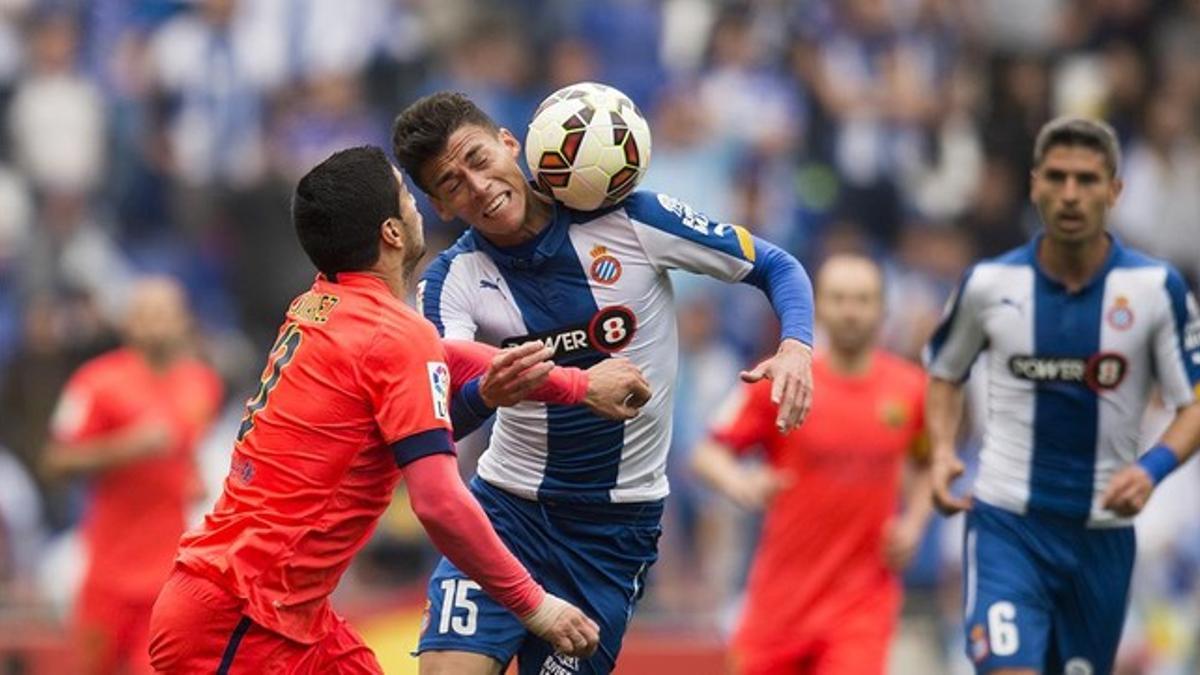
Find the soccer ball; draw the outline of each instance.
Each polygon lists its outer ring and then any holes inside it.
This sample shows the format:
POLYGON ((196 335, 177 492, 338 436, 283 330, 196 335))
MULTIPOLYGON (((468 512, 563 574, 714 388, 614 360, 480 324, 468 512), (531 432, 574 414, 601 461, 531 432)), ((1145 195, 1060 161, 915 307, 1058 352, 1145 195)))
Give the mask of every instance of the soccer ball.
POLYGON ((635 104, 619 90, 602 84, 587 82, 566 86, 547 97, 535 111, 525 139, 525 155, 529 170, 539 191, 576 210, 590 211, 616 204, 633 191, 645 173, 651 156, 651 138, 648 124, 635 104))

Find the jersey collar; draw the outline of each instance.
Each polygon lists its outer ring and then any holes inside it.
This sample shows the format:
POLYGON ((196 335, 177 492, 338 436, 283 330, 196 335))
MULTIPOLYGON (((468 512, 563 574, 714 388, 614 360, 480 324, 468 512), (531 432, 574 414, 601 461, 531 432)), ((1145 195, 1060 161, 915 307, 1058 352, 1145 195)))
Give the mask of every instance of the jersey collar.
MULTIPOLYGON (((1078 290, 1077 294, 1084 293, 1099 281, 1103 280, 1116 265, 1120 254, 1124 249, 1117 237, 1110 232, 1105 232, 1110 241, 1110 249, 1104 262, 1094 275, 1078 290)), ((1042 266, 1038 257, 1038 251, 1044 235, 1044 231, 1039 231, 1028 244, 1031 263, 1037 275, 1041 277, 1054 288, 1067 292, 1064 285, 1046 273, 1042 266)))
POLYGON ((566 239, 571 219, 567 210, 560 207, 556 204, 550 220, 545 229, 529 242, 509 247, 503 247, 493 244, 472 227, 471 232, 476 247, 485 253, 499 266, 519 270, 539 268, 554 256, 566 239))

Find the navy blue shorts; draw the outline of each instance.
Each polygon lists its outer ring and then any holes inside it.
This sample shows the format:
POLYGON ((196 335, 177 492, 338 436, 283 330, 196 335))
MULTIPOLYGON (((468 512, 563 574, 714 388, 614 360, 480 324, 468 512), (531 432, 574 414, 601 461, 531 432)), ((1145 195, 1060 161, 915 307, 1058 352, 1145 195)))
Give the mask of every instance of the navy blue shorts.
POLYGON ((1128 604, 1129 586, 1136 550, 1133 527, 1089 529, 1078 523, 1040 514, 1022 516, 976 500, 967 516, 965 541, 964 620, 967 654, 980 674, 1001 668, 1031 668, 1041 672, 1071 675, 1104 675, 1112 670, 1128 604))
POLYGON ((614 668, 627 624, 642 593, 646 572, 657 559, 657 544, 661 531, 662 501, 632 504, 573 505, 524 500, 492 486, 476 477, 469 486, 502 540, 546 590, 574 604, 601 626, 599 651, 586 661, 557 655, 549 644, 529 633, 513 614, 488 596, 447 559, 441 558, 428 585, 428 612, 417 651, 461 651, 485 654, 505 664, 516 656, 519 674, 562 673, 610 673, 614 668))

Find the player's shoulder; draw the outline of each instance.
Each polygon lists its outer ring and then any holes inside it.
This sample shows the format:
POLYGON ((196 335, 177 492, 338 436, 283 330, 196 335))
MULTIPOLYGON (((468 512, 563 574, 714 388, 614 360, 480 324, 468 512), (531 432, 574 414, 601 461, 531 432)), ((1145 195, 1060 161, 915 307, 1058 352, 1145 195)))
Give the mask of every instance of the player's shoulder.
POLYGON ((631 219, 653 226, 666 226, 677 225, 682 221, 705 218, 684 201, 663 193, 646 190, 636 190, 618 205, 631 219))
POLYGON ((475 241, 474 234, 469 230, 462 234, 454 244, 437 255, 430 263, 422 275, 421 280, 423 284, 435 283, 439 284, 444 282, 449 275, 454 262, 466 254, 474 253, 478 250, 475 241))
POLYGON ((78 367, 72 376, 71 381, 74 385, 85 384, 92 386, 103 386, 109 383, 126 381, 131 370, 137 366, 140 357, 131 349, 124 347, 120 347, 103 353, 88 360, 78 367))
POLYGON ((1114 255, 1112 270, 1138 271, 1161 278, 1166 285, 1175 285, 1186 286, 1186 282, 1182 273, 1172 264, 1168 261, 1151 255, 1138 249, 1121 244, 1114 239, 1114 245, 1118 248, 1114 255))
POLYGON ((878 365, 878 371, 880 379, 894 384, 899 387, 923 390, 926 378, 925 370, 915 363, 885 350, 877 350, 874 355, 878 365))
POLYGON ((398 301, 394 305, 381 312, 378 319, 369 336, 369 350, 385 350, 390 353, 412 351, 429 349, 431 345, 440 345, 440 337, 436 328, 432 323, 412 308, 398 301))

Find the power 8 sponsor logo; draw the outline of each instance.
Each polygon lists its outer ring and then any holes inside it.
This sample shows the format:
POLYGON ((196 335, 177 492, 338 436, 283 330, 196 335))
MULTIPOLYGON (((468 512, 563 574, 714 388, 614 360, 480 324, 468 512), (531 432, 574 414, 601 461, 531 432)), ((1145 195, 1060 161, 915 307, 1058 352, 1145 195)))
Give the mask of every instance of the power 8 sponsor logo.
POLYGON ((603 308, 597 311, 586 324, 575 325, 541 333, 510 337, 502 340, 501 347, 510 347, 532 340, 539 340, 554 350, 553 359, 557 361, 569 361, 582 355, 598 353, 608 354, 621 351, 632 341, 637 329, 636 317, 629 308, 617 305, 603 308))
POLYGON ((1040 383, 1057 383, 1080 384, 1096 391, 1115 389, 1122 383, 1127 371, 1127 360, 1123 355, 1112 352, 1101 352, 1086 359, 1073 357, 1046 357, 1023 355, 1015 355, 1008 360, 1009 369, 1013 376, 1019 379, 1040 383))

